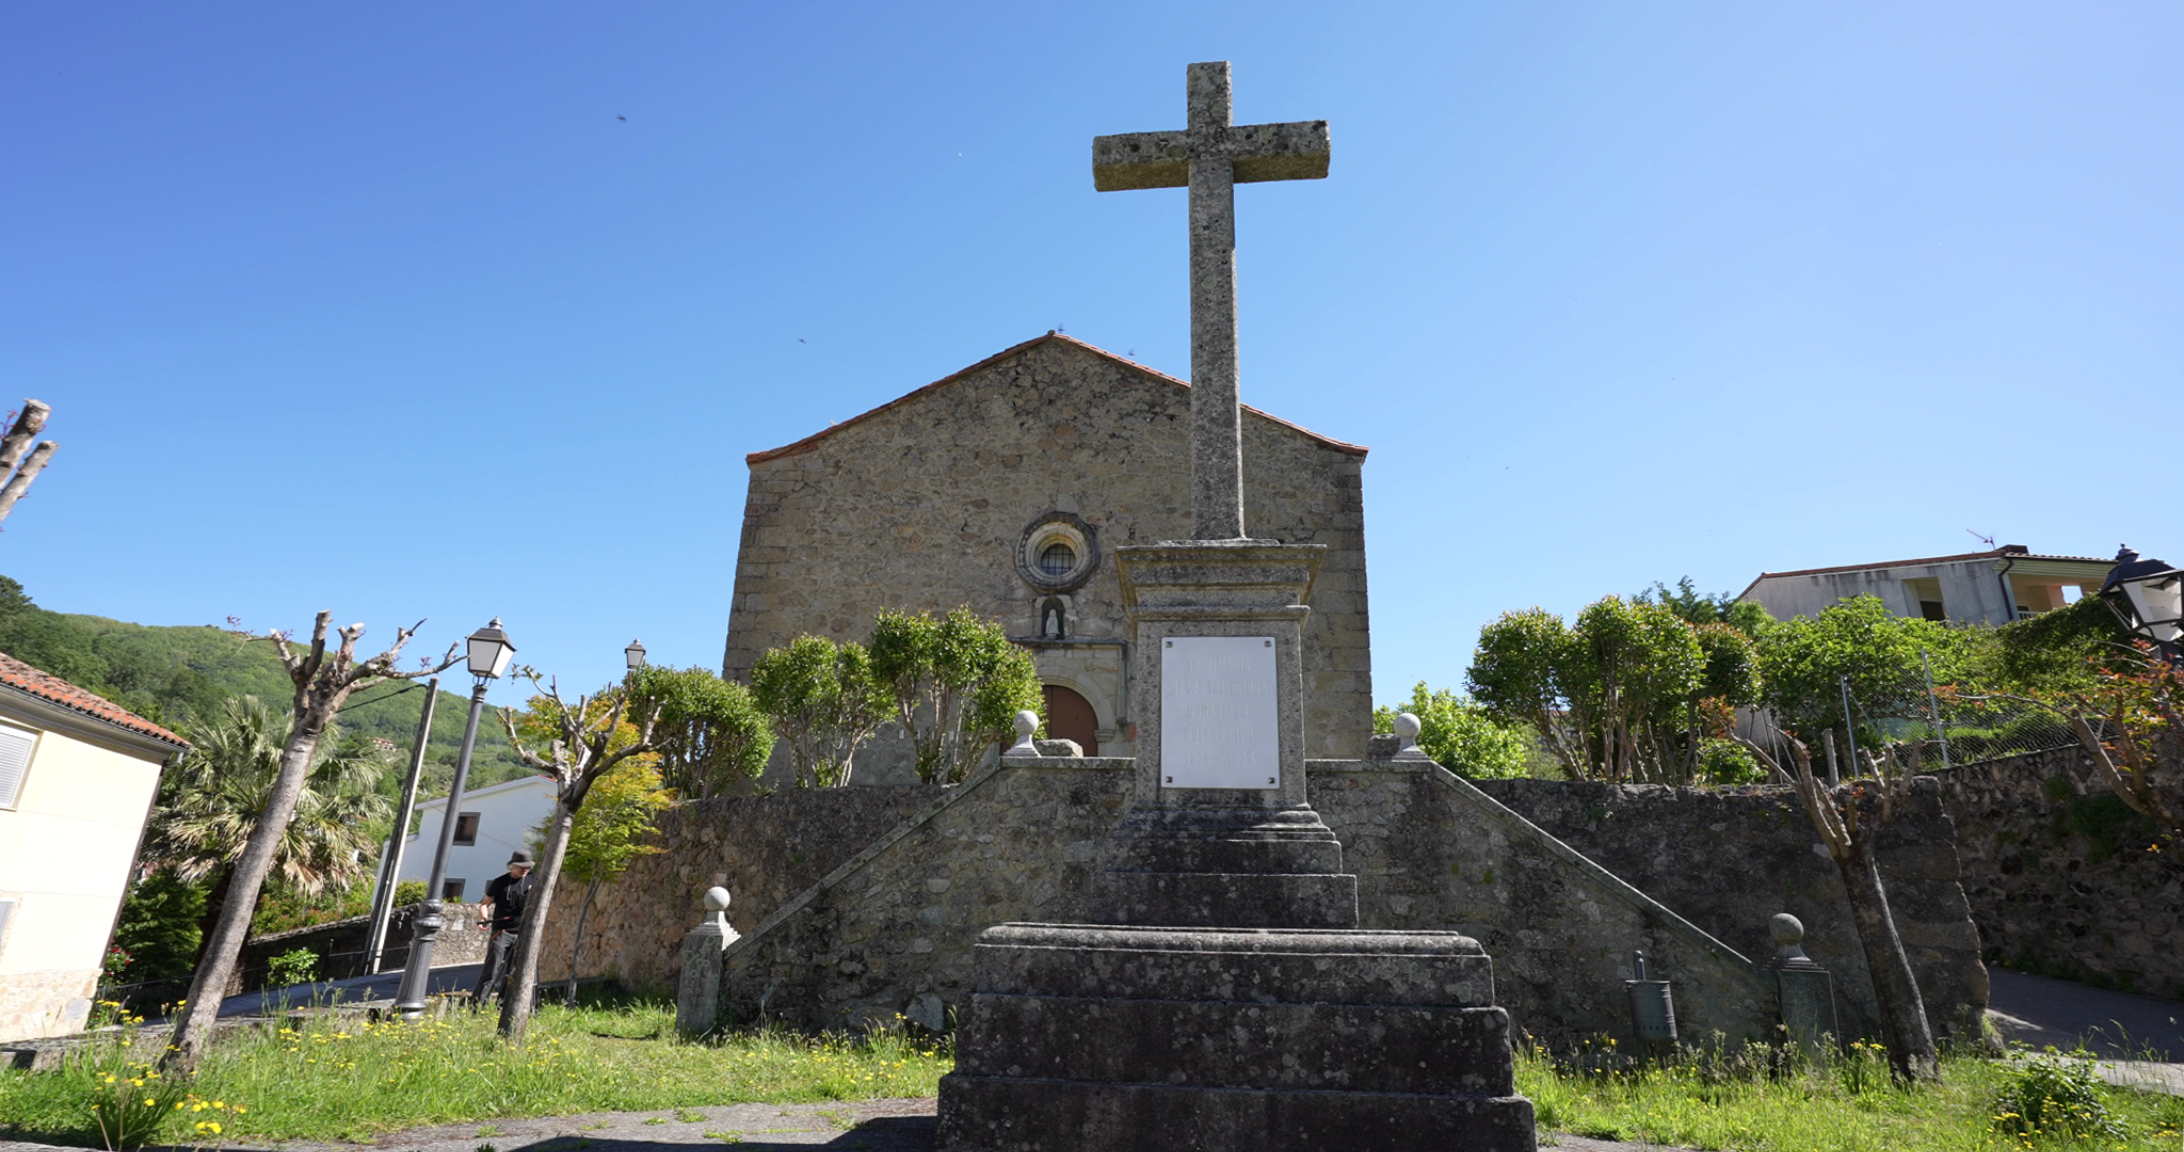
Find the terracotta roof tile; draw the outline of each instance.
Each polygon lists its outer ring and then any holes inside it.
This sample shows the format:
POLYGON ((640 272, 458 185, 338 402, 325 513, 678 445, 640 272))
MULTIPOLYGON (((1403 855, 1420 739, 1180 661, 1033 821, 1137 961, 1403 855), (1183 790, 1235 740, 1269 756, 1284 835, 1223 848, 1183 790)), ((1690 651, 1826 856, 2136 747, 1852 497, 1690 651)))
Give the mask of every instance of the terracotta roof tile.
MULTIPOLYGON (((948 376, 788 445, 746 455, 747 464, 753 465, 776 458, 798 455, 812 450, 822 441, 845 429, 953 383, 981 369, 1045 343, 1056 342, 1074 346, 1180 387, 1189 388, 1189 383, 1064 334, 1050 332, 1004 350, 948 376)), ((1247 405, 1240 405, 1242 410, 1301 433, 1326 446, 1351 455, 1365 456, 1369 449, 1331 438, 1247 405)))
POLYGON ((184 748, 189 746, 182 737, 99 696, 5 654, 0 652, 0 683, 120 728, 184 748))

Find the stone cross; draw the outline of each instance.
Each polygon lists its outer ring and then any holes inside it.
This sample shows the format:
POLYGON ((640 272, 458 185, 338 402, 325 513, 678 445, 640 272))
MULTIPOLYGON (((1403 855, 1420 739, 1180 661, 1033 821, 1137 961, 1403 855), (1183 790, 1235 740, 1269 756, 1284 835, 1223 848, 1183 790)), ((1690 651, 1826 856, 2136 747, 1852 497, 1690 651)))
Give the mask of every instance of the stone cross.
POLYGON ((1330 141, 1327 121, 1233 126, 1229 63, 1222 61, 1187 65, 1187 129, 1094 137, 1093 152, 1095 187, 1100 191, 1188 186, 1189 200, 1192 348, 1191 385, 1194 540, 1243 539, 1233 185, 1240 182, 1324 178, 1329 169, 1330 141))

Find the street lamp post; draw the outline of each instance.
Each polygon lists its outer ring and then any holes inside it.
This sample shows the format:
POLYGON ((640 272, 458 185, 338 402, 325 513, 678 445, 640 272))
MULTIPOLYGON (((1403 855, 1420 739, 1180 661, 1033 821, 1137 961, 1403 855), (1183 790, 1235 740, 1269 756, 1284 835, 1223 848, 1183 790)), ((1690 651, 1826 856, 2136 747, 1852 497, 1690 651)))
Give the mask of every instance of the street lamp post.
POLYGON ((402 1020, 415 1021, 421 1019, 425 1011, 432 952, 439 931, 444 927, 442 889, 483 706, 489 683, 504 673, 515 648, 501 628, 501 621, 497 618, 467 638, 467 664, 475 679, 468 716, 427 886, 427 898, 414 923, 413 939, 394 1007, 402 1020))
POLYGON ((2141 559, 2137 552, 2124 545, 2098 595, 2133 635, 2152 642, 2164 658, 2173 662, 2180 658, 2179 637, 2184 631, 2184 573, 2159 559, 2141 559))
POLYGON ((633 672, 645 666, 645 660, 646 650, 640 640, 633 640, 631 644, 624 649, 626 666, 629 671, 633 672))

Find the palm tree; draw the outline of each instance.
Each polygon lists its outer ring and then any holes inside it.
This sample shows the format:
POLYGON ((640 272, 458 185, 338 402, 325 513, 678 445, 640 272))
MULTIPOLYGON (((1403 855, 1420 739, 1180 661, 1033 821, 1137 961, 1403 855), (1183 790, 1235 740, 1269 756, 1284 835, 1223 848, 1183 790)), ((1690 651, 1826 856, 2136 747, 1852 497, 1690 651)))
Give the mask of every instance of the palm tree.
MULTIPOLYGON (((253 695, 226 699, 214 715, 186 731, 192 748, 164 780, 144 855, 152 870, 169 870, 190 882, 215 877, 201 922, 200 958, 226 900, 233 871, 267 802, 278 771, 289 724, 253 695)), ((386 763, 367 740, 334 740, 321 743, 292 818, 274 854, 273 869, 289 887, 308 896, 348 887, 371 873, 364 860, 379 846, 365 828, 388 819, 391 805, 373 789, 386 763)))

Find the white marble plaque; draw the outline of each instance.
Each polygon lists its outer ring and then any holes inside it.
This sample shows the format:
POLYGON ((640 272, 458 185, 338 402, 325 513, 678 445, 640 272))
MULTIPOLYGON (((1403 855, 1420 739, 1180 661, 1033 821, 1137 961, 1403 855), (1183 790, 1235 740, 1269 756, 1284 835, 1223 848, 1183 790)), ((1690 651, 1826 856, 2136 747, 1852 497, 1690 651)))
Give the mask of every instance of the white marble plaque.
POLYGON ((1163 640, 1161 698, 1160 765, 1163 787, 1272 789, 1279 786, 1280 761, 1275 640, 1267 637, 1176 637, 1163 640))

